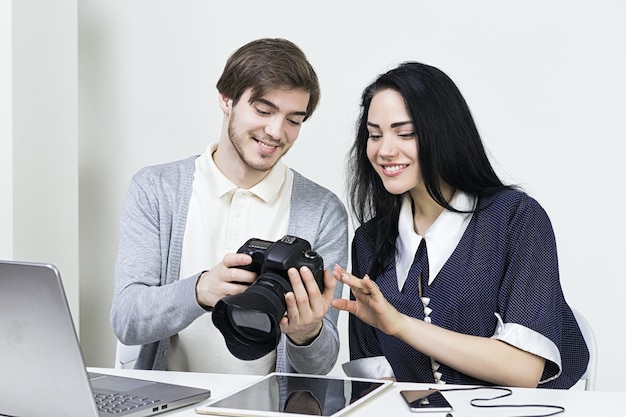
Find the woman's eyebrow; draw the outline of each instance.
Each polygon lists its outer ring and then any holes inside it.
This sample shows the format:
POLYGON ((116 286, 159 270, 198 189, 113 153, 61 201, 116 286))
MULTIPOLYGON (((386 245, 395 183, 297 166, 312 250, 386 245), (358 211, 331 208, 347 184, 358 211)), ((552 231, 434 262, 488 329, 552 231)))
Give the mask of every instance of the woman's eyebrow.
POLYGON ((396 122, 391 124, 391 128, 399 127, 408 124, 412 124, 412 122, 410 121, 403 121, 401 122, 396 122))
MULTIPOLYGON (((391 128, 394 128, 402 126, 408 124, 412 124, 412 122, 410 121, 403 121, 399 122, 395 122, 390 125, 391 128)), ((369 126, 376 128, 380 128, 380 125, 373 123, 368 121, 367 124, 369 126)))

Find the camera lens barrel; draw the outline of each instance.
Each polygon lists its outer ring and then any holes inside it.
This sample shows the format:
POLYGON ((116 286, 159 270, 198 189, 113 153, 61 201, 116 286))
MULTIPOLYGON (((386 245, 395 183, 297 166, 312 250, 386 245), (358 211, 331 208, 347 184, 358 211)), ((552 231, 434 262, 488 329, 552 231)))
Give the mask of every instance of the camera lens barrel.
POLYGON ((283 295, 292 290, 287 278, 273 272, 267 272, 260 275, 253 285, 242 293, 225 297, 218 301, 213 310, 212 317, 213 322, 224 336, 229 350, 235 357, 244 360, 253 360, 261 358, 275 349, 280 339, 280 329, 279 324, 286 311, 286 303, 283 295))

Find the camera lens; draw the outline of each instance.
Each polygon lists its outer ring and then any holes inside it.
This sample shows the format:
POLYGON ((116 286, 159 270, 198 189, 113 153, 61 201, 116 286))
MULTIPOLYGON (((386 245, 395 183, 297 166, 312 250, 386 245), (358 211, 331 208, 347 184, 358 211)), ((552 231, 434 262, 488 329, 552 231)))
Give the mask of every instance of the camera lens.
POLYGON ((292 290, 288 277, 283 277, 277 273, 268 271, 260 275, 253 285, 242 293, 222 298, 215 306, 212 315, 212 319, 215 325, 224 336, 229 351, 236 357, 243 360, 254 360, 264 356, 276 348, 280 339, 280 331, 279 324, 286 311, 285 294, 292 290))
POLYGON ((266 313, 254 310, 248 310, 233 306, 230 315, 234 326, 242 336, 246 337, 251 340, 258 341, 262 340, 271 332, 272 326, 270 319, 266 313))

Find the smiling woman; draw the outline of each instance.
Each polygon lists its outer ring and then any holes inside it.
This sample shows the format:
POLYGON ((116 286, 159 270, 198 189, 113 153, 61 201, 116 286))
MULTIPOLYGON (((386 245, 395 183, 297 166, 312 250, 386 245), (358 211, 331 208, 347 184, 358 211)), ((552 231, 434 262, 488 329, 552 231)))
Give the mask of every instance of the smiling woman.
POLYGON ((367 123, 369 135, 366 152, 369 160, 381 179, 386 190, 392 194, 400 194, 416 187, 421 178, 415 129, 405 106, 403 97, 396 90, 388 89, 380 92, 373 97, 370 107, 370 112, 367 123))
POLYGON ((363 93, 361 114, 350 160, 351 207, 361 222, 353 241, 352 274, 336 265, 334 277, 351 288, 351 300, 333 300, 334 307, 350 312, 350 358, 376 372, 369 377, 393 377, 400 381, 478 385, 486 384, 569 389, 585 371, 589 355, 585 342, 560 287, 555 238, 547 214, 533 198, 500 180, 492 168, 466 102, 452 80, 438 68, 409 61, 379 76, 363 93), (380 368, 381 357, 389 366, 380 368))

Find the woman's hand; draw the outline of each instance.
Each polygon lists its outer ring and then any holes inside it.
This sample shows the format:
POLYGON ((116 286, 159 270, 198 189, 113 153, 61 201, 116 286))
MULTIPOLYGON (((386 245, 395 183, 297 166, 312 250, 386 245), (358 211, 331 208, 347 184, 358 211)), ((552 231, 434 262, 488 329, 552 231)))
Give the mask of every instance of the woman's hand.
POLYGON ((406 316, 397 311, 384 297, 380 290, 374 281, 367 275, 360 279, 352 275, 337 265, 335 265, 333 271, 334 278, 339 281, 350 287, 356 300, 336 299, 332 300, 332 306, 340 310, 346 311, 356 316, 364 322, 379 329, 385 333, 393 336, 397 336, 402 328, 406 316))

